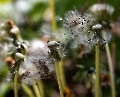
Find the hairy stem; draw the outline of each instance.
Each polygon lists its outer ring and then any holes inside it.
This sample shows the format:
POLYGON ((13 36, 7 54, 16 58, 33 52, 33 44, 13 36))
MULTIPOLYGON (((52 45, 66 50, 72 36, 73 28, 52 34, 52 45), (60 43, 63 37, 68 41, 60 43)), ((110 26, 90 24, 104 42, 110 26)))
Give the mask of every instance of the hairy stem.
POLYGON ((110 73, 111 87, 112 97, 115 97, 115 86, 114 77, 113 66, 111 57, 110 50, 108 44, 105 45, 107 56, 108 62, 110 73))
POLYGON ((95 82, 95 97, 99 97, 100 92, 99 81, 99 44, 97 44, 95 48, 95 54, 96 52, 95 57, 95 71, 96 75, 95 82))
POLYGON ((33 93, 29 87, 27 87, 29 86, 23 83, 21 84, 23 89, 24 89, 25 93, 28 93, 26 94, 30 97, 35 97, 33 93))
POLYGON ((36 97, 41 97, 40 93, 39 92, 38 88, 36 84, 34 84, 33 87, 34 91, 36 95, 36 97))

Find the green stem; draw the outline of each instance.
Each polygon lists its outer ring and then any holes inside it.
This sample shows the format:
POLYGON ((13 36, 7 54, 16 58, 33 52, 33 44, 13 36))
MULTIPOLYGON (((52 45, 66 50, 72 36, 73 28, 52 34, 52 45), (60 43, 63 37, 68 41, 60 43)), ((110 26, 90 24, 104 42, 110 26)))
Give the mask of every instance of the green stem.
MULTIPOLYGON (((65 84, 64 78, 63 75, 64 74, 62 70, 63 69, 63 65, 61 68, 61 63, 63 62, 56 62, 55 65, 57 78, 60 92, 60 97, 64 97, 63 93, 63 89, 62 85, 65 84), (61 72, 63 73, 60 73, 61 72)), ((55 11, 54 4, 54 0, 49 0, 49 3, 52 14, 52 19, 51 23, 52 21, 52 26, 53 32, 56 32, 57 28, 57 26, 55 16, 55 11)))
POLYGON ((100 92, 99 83, 99 44, 97 44, 95 48, 96 50, 95 54, 96 52, 95 58, 95 70, 96 74, 95 83, 95 97, 99 97, 100 92))
POLYGON ((112 97, 115 97, 115 86, 114 77, 113 66, 111 57, 110 50, 108 44, 105 45, 108 61, 108 62, 110 73, 111 87, 112 97))
POLYGON ((60 62, 56 62, 55 66, 56 70, 56 74, 58 82, 60 93, 60 97, 64 97, 63 92, 62 82, 61 81, 59 69, 60 62))
POLYGON ((41 97, 44 97, 44 89, 43 84, 41 80, 38 80, 37 84, 38 86, 39 91, 41 95, 41 97))
POLYGON ((55 32, 57 28, 55 16, 55 12, 54 9, 55 11, 54 4, 54 0, 49 0, 49 4, 52 14, 52 22, 51 20, 52 24, 52 28, 54 32, 55 32))
POLYGON ((34 84, 33 87, 34 91, 36 95, 36 97, 41 97, 40 93, 39 92, 38 88, 36 84, 34 84))
POLYGON ((20 65, 21 61, 21 60, 17 61, 16 60, 15 67, 16 65, 15 69, 13 68, 15 70, 14 79, 14 96, 17 97, 18 97, 18 69, 20 65))
POLYGON ((63 65, 62 61, 60 61, 58 67, 59 65, 60 76, 62 84, 63 90, 66 86, 67 88, 66 84, 64 71, 63 65))
POLYGON ((31 90, 26 84, 23 83, 21 84, 23 89, 24 89, 25 93, 28 93, 26 94, 30 97, 35 97, 32 91, 31 90))
POLYGON ((17 76, 18 78, 17 74, 18 76, 17 71, 14 76, 14 96, 17 97, 18 97, 18 79, 17 76))

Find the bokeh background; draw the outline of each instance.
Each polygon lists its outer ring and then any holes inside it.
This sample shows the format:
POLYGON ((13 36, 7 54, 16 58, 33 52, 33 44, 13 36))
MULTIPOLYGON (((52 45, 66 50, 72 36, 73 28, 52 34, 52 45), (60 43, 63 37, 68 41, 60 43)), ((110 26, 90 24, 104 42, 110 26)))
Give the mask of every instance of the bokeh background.
MULTIPOLYGON (((0 0, 0 22, 5 22, 9 20, 13 20, 17 26, 18 26, 21 32, 23 39, 30 41, 34 39, 39 39, 41 34, 40 30, 43 25, 47 25, 51 28, 51 22, 52 14, 50 10, 49 4, 49 0, 0 0)), ((94 51, 90 52, 85 51, 85 54, 81 55, 82 50, 79 48, 76 50, 70 50, 71 54, 67 57, 66 58, 64 62, 65 74, 66 80, 68 85, 73 93, 75 97, 93 97, 93 92, 92 78, 94 71, 94 60, 95 54, 94 56, 94 51)), ((110 41, 110 46, 114 68, 116 92, 117 96, 115 97, 120 97, 120 0, 105 0, 104 2, 113 6, 115 10, 112 16, 110 21, 113 26, 112 27, 112 32, 113 36, 111 42, 110 41)), ((86 11, 89 7, 96 3, 100 2, 100 0, 54 0, 55 2, 55 10, 57 25, 58 29, 59 29, 63 26, 62 23, 62 19, 67 11, 72 10, 76 8, 78 10, 82 13, 86 11)), ((102 97, 110 97, 110 87, 109 72, 106 58, 106 54, 104 50, 104 48, 102 48, 100 52, 101 63, 100 70, 101 68, 100 78, 102 94, 102 97)), ((2 55, 0 53, 0 97, 14 97, 14 94, 12 86, 13 86, 12 82, 8 81, 7 82, 6 76, 9 70, 3 59, 2 55)), ((43 80, 44 87, 45 93, 45 97, 59 97, 59 90, 58 88, 56 79, 54 75, 51 79, 43 80)), ((25 97, 27 96, 20 86, 19 87, 19 97, 25 97)), ((0 52, 2 52, 1 48, 0 52)))

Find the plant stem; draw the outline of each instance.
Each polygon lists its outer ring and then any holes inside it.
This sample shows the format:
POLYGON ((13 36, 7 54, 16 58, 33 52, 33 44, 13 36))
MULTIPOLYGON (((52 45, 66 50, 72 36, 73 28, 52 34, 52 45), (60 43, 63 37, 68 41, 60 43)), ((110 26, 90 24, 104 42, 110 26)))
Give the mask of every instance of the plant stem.
POLYGON ((60 76, 59 69, 60 62, 55 62, 56 74, 58 82, 60 93, 60 97, 64 97, 63 93, 63 89, 61 80, 60 76))
POLYGON ((108 44, 105 45, 108 61, 108 62, 110 73, 111 87, 112 97, 115 97, 115 86, 114 77, 113 66, 111 57, 110 50, 108 44))
POLYGON ((17 76, 18 78, 17 74, 18 76, 17 71, 14 76, 14 96, 17 97, 18 97, 18 79, 17 76))
POLYGON ((96 52, 95 59, 95 71, 96 75, 95 82, 95 97, 99 97, 100 90, 98 89, 100 89, 99 86, 99 45, 98 43, 95 47, 95 52, 96 50, 95 54, 96 52))
POLYGON ((62 85, 63 90, 66 86, 67 88, 66 84, 64 71, 63 65, 62 61, 60 61, 58 67, 59 65, 60 76, 62 84, 62 85))
MULTIPOLYGON (((63 92, 63 87, 65 84, 64 75, 63 68, 62 64, 63 65, 61 61, 57 62, 55 62, 56 73, 59 87, 60 93, 60 97, 64 97, 63 92)), ((57 26, 55 16, 55 11, 54 4, 54 0, 49 0, 49 3, 52 14, 52 19, 51 23, 52 21, 52 26, 53 32, 56 32, 57 28, 57 26)))
POLYGON ((26 84, 22 83, 22 85, 21 83, 22 87, 29 97, 35 97, 32 91, 31 90, 26 84))
POLYGON ((14 73, 15 71, 14 78, 14 96, 17 97, 18 97, 18 69, 20 65, 21 61, 22 60, 16 61, 16 62, 15 66, 16 65, 15 69, 14 73))
POLYGON ((36 95, 36 97, 41 97, 40 93, 39 92, 38 88, 36 84, 34 84, 33 87, 34 91, 36 95))
POLYGON ((55 12, 54 9, 55 11, 54 4, 54 0, 49 0, 49 4, 52 14, 52 22, 51 20, 52 24, 52 28, 54 32, 55 32, 57 28, 55 16, 55 12))
POLYGON ((38 80, 37 84, 39 91, 41 95, 41 97, 44 97, 44 89, 43 84, 41 80, 38 80))

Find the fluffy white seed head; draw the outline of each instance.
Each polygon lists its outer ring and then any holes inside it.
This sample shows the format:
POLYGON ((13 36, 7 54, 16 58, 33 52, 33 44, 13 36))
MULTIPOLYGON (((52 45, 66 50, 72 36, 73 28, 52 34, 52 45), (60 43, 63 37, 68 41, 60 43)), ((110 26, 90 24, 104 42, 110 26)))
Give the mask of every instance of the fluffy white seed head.
POLYGON ((108 43, 110 40, 112 35, 111 34, 109 29, 102 27, 105 25, 100 24, 96 24, 91 27, 92 28, 89 34, 89 38, 88 42, 89 44, 94 46, 95 45, 99 43, 101 45, 108 43))
POLYGON ((40 57, 32 56, 27 56, 26 60, 23 61, 20 65, 19 70, 19 74, 18 72, 20 80, 28 84, 32 84, 36 83, 37 80, 42 79, 47 79, 53 70, 53 64, 51 60, 50 59, 41 57, 40 59, 40 57))
POLYGON ((98 13, 96 14, 103 12, 101 11, 106 11, 107 13, 111 15, 114 11, 114 9, 111 5, 103 3, 102 4, 100 3, 98 4, 94 4, 91 8, 90 6, 90 11, 94 12, 92 13, 98 13))
POLYGON ((53 58, 50 55, 50 50, 48 46, 48 43, 45 42, 40 40, 35 40, 31 42, 30 47, 27 53, 26 59, 20 64, 19 71, 20 80, 21 80, 26 83, 29 84, 33 84, 39 79, 44 79, 48 78, 50 74, 54 71, 54 65, 53 67, 54 62, 53 58))
POLYGON ((66 21, 65 26, 68 27, 72 28, 73 27, 74 28, 79 25, 79 24, 82 20, 82 18, 78 11, 69 11, 66 15, 65 21, 66 19, 65 23, 66 21))
POLYGON ((20 80, 21 80, 26 83, 28 84, 32 84, 36 82, 36 80, 40 79, 40 75, 38 75, 39 70, 38 72, 38 70, 32 62, 28 59, 24 61, 20 66, 19 70, 20 80))
POLYGON ((88 22, 85 17, 80 14, 77 10, 73 11, 67 11, 69 12, 65 15, 64 24, 63 25, 73 32, 73 36, 74 34, 75 36, 79 34, 77 33, 84 33, 85 28, 86 30, 87 22, 88 22))
POLYGON ((72 48, 76 48, 80 45, 82 44, 86 46, 88 45, 88 41, 87 41, 89 38, 88 32, 91 25, 93 24, 94 20, 92 16, 92 14, 86 14, 82 16, 77 10, 73 11, 69 11, 65 16, 66 16, 64 20, 64 26, 68 28, 71 32, 70 31, 71 38, 72 39, 68 41, 71 41, 71 46, 72 48))
POLYGON ((67 47, 69 43, 69 41, 71 41, 74 37, 75 36, 71 35, 71 32, 66 29, 60 29, 58 33, 54 33, 53 36, 59 43, 59 51, 60 53, 59 54, 61 58, 63 58, 67 55, 68 51, 67 47))
POLYGON ((72 36, 71 40, 68 40, 71 42, 71 46, 72 48, 76 48, 80 45, 82 44, 83 45, 90 50, 94 45, 98 44, 98 43, 102 45, 103 44, 108 43, 106 42, 110 41, 111 35, 108 35, 107 37, 106 28, 102 26, 105 26, 101 24, 98 24, 97 21, 98 20, 96 16, 95 18, 95 15, 91 13, 88 13, 88 12, 83 15, 84 16, 80 15, 80 13, 79 12, 75 10, 76 11, 70 11, 64 16, 66 16, 64 22, 64 26, 68 28, 71 32, 71 36, 72 36))

